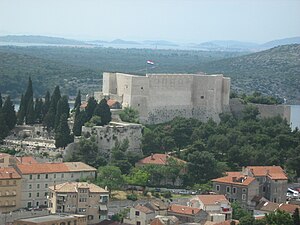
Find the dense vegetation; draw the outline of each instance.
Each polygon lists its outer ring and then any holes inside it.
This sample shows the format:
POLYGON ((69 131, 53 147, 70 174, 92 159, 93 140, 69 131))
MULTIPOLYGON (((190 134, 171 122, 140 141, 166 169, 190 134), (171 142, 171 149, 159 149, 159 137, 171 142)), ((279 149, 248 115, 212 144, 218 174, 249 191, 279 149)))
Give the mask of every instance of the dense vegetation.
POLYGON ((261 52, 233 58, 224 59, 203 65, 203 71, 210 73, 222 73, 232 78, 233 89, 243 92, 249 92, 258 91, 264 94, 274 96, 278 96, 282 98, 286 97, 289 103, 298 102, 300 101, 300 88, 299 90, 300 82, 300 44, 294 44, 292 45, 286 45, 277 47, 261 52))

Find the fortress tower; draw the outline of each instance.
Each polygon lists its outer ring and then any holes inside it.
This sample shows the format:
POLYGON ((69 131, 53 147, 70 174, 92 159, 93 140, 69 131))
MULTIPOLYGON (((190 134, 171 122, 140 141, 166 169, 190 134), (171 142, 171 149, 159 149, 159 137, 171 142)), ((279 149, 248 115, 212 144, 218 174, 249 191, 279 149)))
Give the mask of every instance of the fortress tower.
POLYGON ((225 112, 229 112, 230 79, 221 75, 178 74, 149 74, 142 76, 119 73, 103 73, 103 96, 108 96, 113 99, 120 101, 123 107, 131 107, 139 111, 140 119, 140 123, 151 124, 155 124, 169 121, 178 116, 189 118, 195 118, 206 122, 210 117, 215 121, 219 121, 219 114, 225 112))

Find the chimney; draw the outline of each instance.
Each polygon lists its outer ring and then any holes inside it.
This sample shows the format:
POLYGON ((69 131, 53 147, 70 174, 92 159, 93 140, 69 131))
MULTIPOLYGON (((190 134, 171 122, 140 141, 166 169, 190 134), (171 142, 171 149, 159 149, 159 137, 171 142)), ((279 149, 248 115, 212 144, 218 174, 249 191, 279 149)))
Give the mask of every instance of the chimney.
POLYGON ((192 214, 194 214, 194 209, 192 209, 192 214))
POLYGON ((54 190, 56 190, 56 182, 54 182, 54 190))
POLYGON ((13 178, 12 174, 14 173, 10 172, 9 173, 9 178, 12 179, 13 178))
POLYGON ((154 155, 155 154, 151 153, 151 160, 154 160, 154 155))
POLYGON ((232 181, 235 182, 237 182, 237 177, 232 177, 232 181))

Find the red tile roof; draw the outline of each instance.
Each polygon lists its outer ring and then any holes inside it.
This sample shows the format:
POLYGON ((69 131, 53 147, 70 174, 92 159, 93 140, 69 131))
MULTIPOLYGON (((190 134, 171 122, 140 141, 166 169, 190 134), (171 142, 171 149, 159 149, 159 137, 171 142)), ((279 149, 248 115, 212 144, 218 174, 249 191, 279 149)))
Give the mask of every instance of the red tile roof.
POLYGON ((199 195, 197 196, 201 202, 205 205, 213 205, 217 203, 224 202, 228 202, 229 204, 229 202, 224 195, 199 195))
POLYGON ((17 157, 17 158, 19 162, 19 163, 26 164, 30 164, 39 163, 31 156, 24 156, 22 157, 17 157))
POLYGON ((117 100, 116 100, 111 99, 107 100, 107 103, 109 107, 112 107, 114 104, 119 103, 117 100))
POLYGON ((141 205, 138 205, 134 207, 136 210, 146 213, 147 214, 155 212, 154 211, 145 206, 141 205))
POLYGON ((281 204, 278 209, 289 213, 291 214, 295 212, 294 211, 296 210, 297 207, 300 211, 300 207, 299 205, 287 204, 281 204))
POLYGON ((214 182, 224 183, 233 184, 237 185, 246 186, 250 185, 254 180, 255 182, 255 178, 244 175, 240 172, 227 172, 227 176, 221 177, 222 178, 218 178, 211 180, 214 182))
POLYGON ((247 169, 249 169, 254 176, 268 176, 272 179, 282 180, 286 180, 288 179, 283 169, 279 166, 248 166, 247 169))
POLYGON ((69 170, 67 166, 63 163, 36 163, 34 164, 21 164, 17 165, 18 169, 20 170, 22 174, 32 174, 49 173, 53 173, 68 172, 69 170))
POLYGON ((140 160, 138 163, 139 164, 151 164, 162 165, 166 165, 167 163, 167 159, 170 157, 180 162, 185 163, 186 163, 186 162, 182 160, 172 156, 170 156, 167 154, 153 154, 145 158, 140 160))
POLYGON ((17 172, 14 168, 10 167, 2 167, 4 168, 0 168, 0 180, 3 179, 20 179, 21 177, 19 173, 17 173, 17 172))
POLYGON ((169 207, 168 211, 173 213, 187 215, 194 215, 200 212, 201 210, 200 208, 196 208, 187 206, 173 204, 169 207))

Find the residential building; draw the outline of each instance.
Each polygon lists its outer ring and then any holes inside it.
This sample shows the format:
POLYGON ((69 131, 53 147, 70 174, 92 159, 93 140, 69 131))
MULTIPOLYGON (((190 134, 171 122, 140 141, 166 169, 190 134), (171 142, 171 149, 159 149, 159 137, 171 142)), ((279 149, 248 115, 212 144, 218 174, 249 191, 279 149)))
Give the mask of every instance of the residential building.
POLYGON ((94 224, 106 219, 107 219, 107 206, 109 199, 109 192, 106 190, 94 184, 85 182, 68 182, 60 184, 49 187, 49 206, 51 213, 73 213, 85 215, 87 216, 88 224, 94 224))
POLYGON ((268 201, 260 201, 257 206, 256 206, 254 211, 253 214, 256 217, 266 216, 264 215, 267 214, 274 212, 279 208, 279 204, 277 203, 272 202, 268 201))
POLYGON ((66 162, 64 163, 44 163, 22 164, 18 164, 14 167, 19 173, 22 177, 21 192, 21 207, 33 208, 36 207, 47 207, 47 199, 49 188, 49 186, 53 186, 55 184, 60 184, 69 181, 78 181, 83 178, 95 178, 96 174, 96 169, 81 162, 66 162))
POLYGON ((259 196, 262 196, 271 201, 275 203, 282 203, 286 202, 286 198, 287 186, 288 179, 286 174, 283 169, 279 166, 249 166, 243 169, 243 173, 247 175, 255 178, 259 183, 259 196))
POLYGON ((203 210, 199 208, 174 204, 173 204, 169 207, 168 211, 168 215, 177 217, 179 219, 180 223, 197 223, 204 224, 204 223, 207 219, 208 214, 203 210))
POLYGON ((159 199, 153 199, 143 205, 150 209, 154 211, 155 215, 156 216, 160 215, 161 216, 165 216, 167 215, 168 205, 161 200, 159 199))
POLYGON ((165 177, 162 179, 158 180, 156 176, 151 178, 151 182, 158 185, 166 185, 181 186, 182 184, 182 180, 180 176, 179 175, 185 174, 186 174, 187 170, 185 164, 187 163, 183 160, 177 158, 166 153, 164 154, 157 154, 159 153, 154 154, 152 153, 151 155, 140 160, 134 165, 138 167, 150 165, 162 166, 166 166, 170 164, 172 160, 182 165, 182 169, 178 175, 175 179, 171 179, 167 177, 165 177))
POLYGON ((126 223, 134 225, 148 225, 155 217, 155 211, 143 205, 138 204, 138 205, 135 206, 130 208, 129 217, 126 218, 125 217, 123 222, 126 223))
POLYGON ((156 216, 155 219, 152 220, 150 224, 151 225, 179 225, 179 219, 177 217, 173 216, 156 216))
POLYGON ((0 212, 4 213, 6 212, 10 212, 20 207, 21 193, 21 177, 20 175, 14 168, 10 167, 3 167, 5 168, 0 168, 0 212))
POLYGON ((25 219, 21 219, 14 221, 13 225, 87 225, 87 221, 86 216, 80 215, 68 215, 60 214, 58 215, 50 215, 38 217, 34 217, 25 219))
POLYGON ((198 195, 191 198, 189 204, 192 207, 199 208, 203 210, 209 214, 208 216, 208 220, 211 221, 215 222, 219 222, 231 219, 232 217, 232 209, 230 203, 226 198, 224 195, 198 195))
POLYGON ((300 205, 288 204, 283 204, 285 203, 281 204, 280 203, 278 210, 284 211, 291 214, 292 215, 298 207, 299 211, 300 211, 300 205))
POLYGON ((251 210, 254 210, 255 205, 252 201, 252 200, 255 196, 259 194, 259 185, 258 181, 254 178, 250 176, 244 175, 243 173, 239 172, 227 172, 226 176, 212 180, 213 184, 213 188, 216 193, 219 194, 225 195, 227 199, 231 202, 238 201, 243 208, 251 210))

